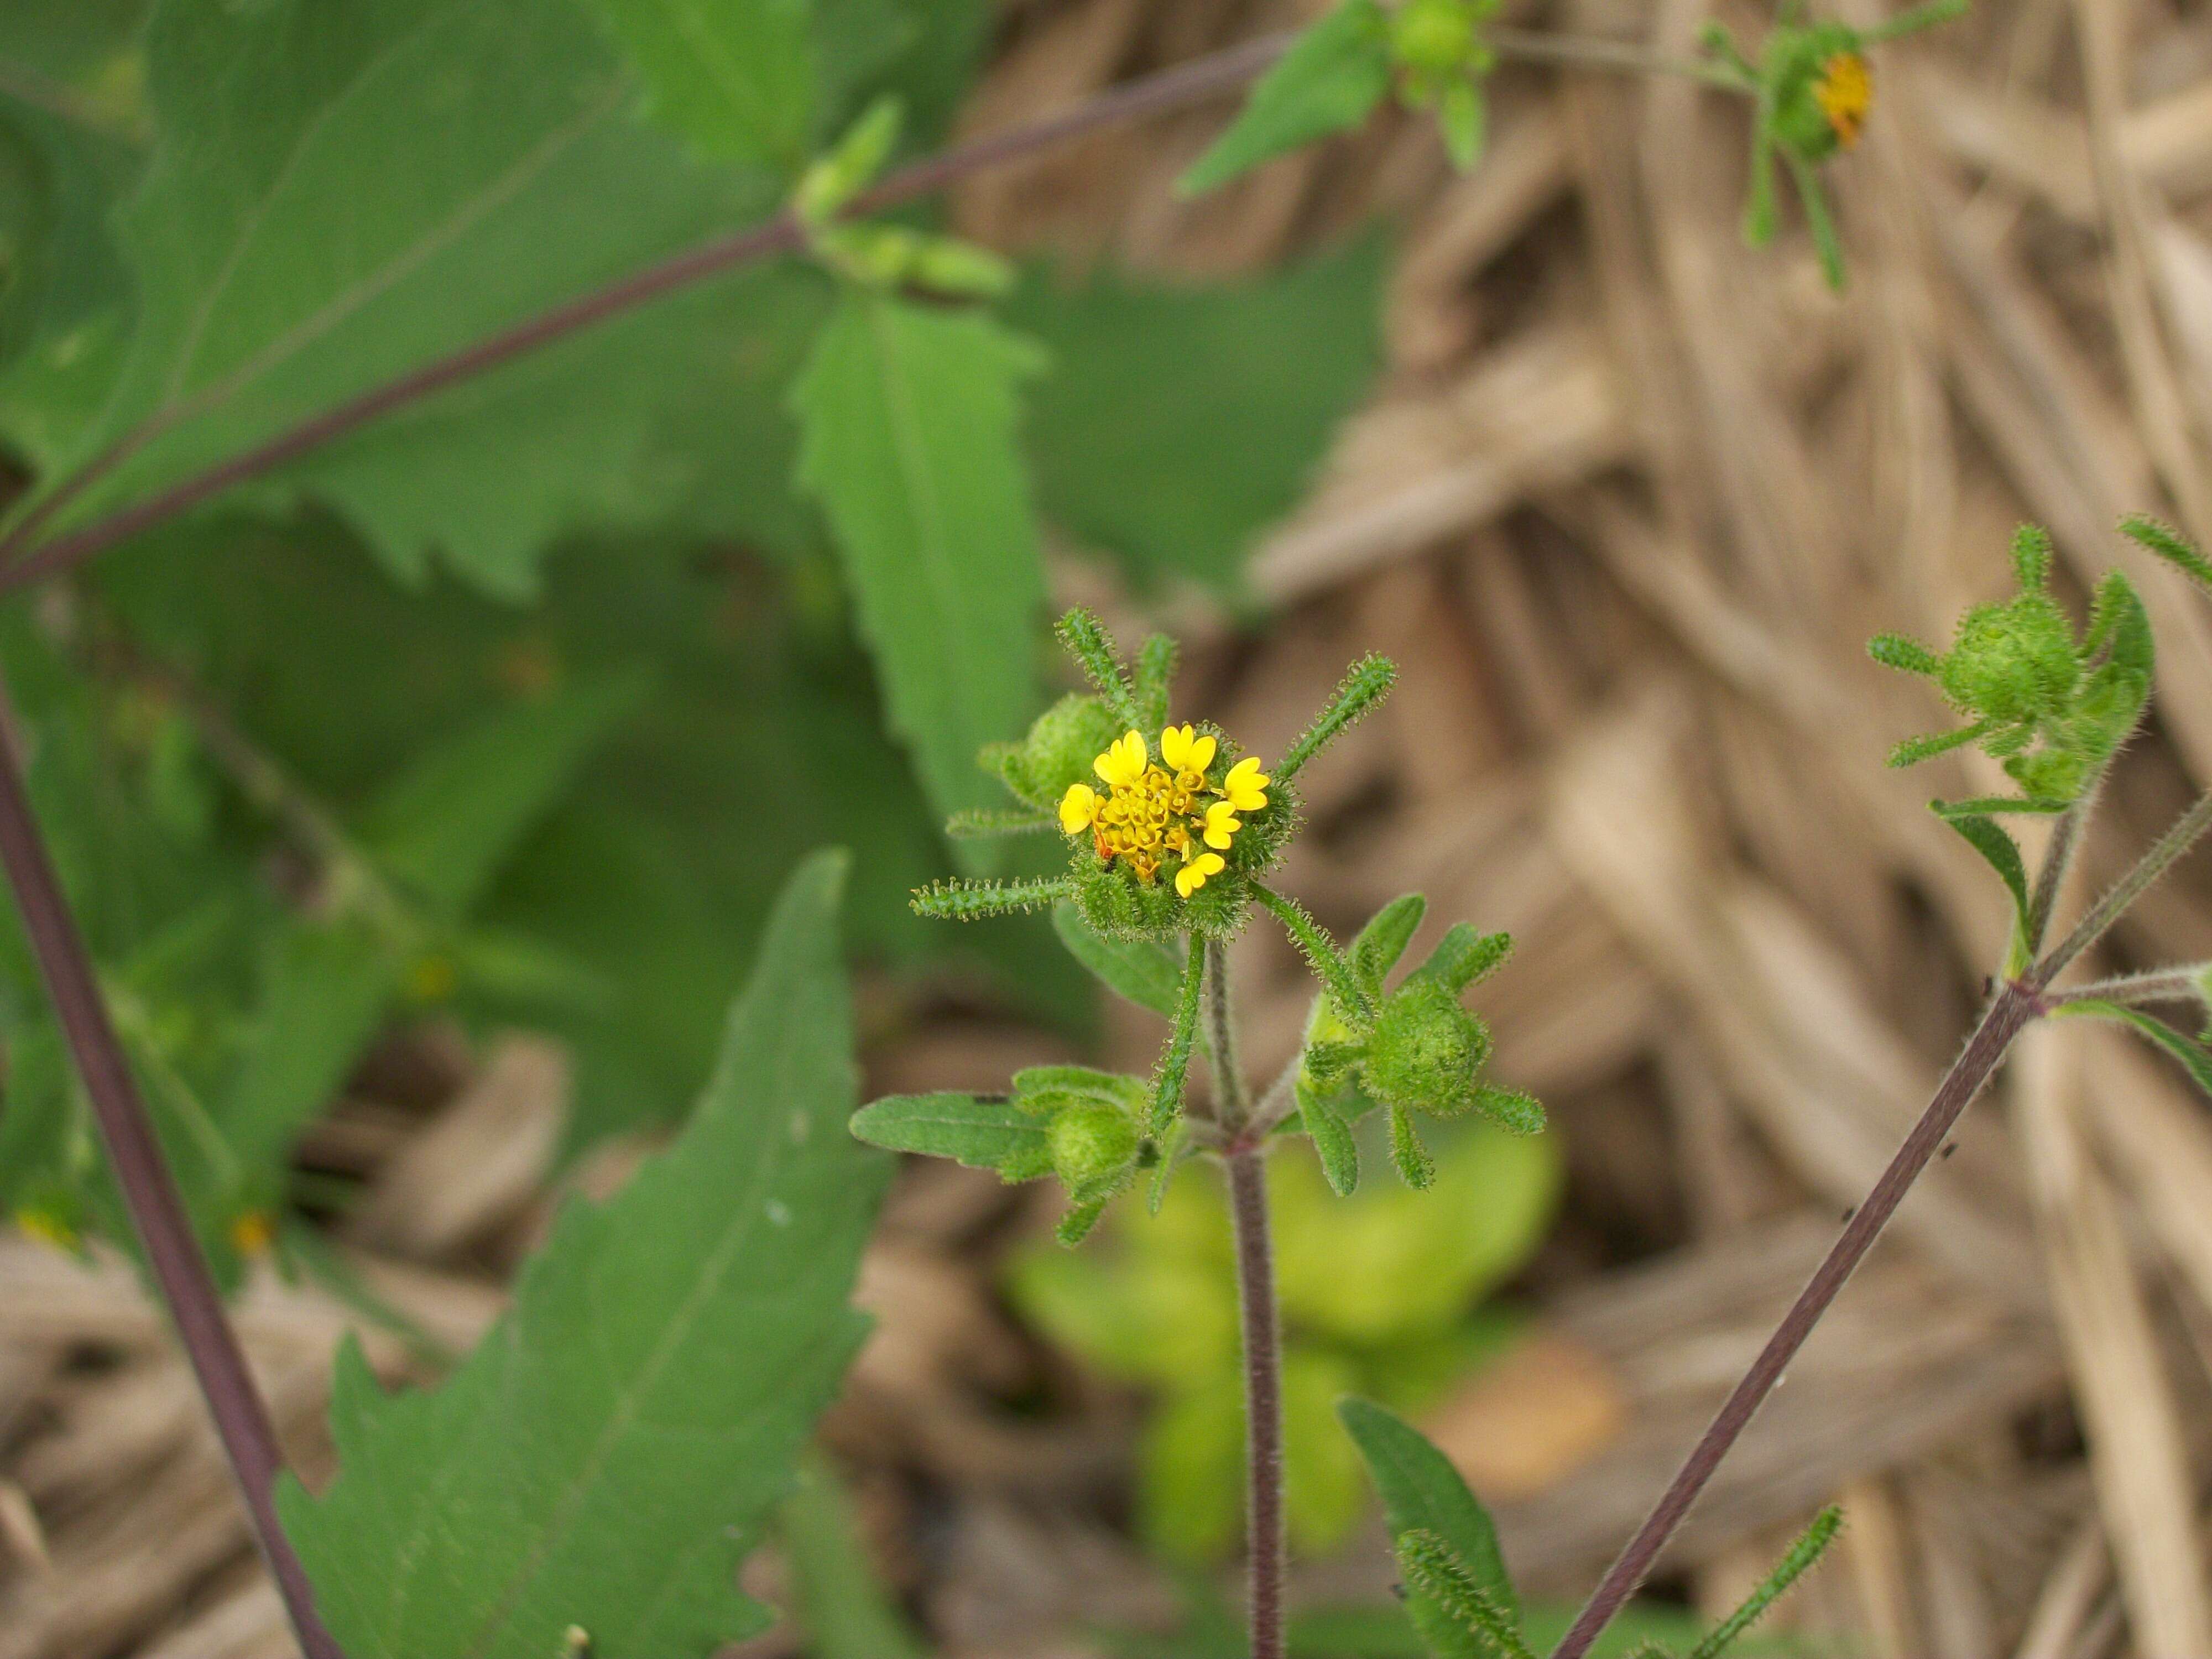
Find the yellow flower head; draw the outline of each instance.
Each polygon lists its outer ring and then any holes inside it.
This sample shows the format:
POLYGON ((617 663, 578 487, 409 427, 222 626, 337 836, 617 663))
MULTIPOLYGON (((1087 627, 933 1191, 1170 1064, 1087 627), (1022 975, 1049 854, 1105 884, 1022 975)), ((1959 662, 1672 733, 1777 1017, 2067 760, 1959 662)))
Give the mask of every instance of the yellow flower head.
POLYGON ((1871 105, 1872 89, 1870 73, 1865 58, 1857 52, 1846 51, 1832 54, 1823 64, 1821 76, 1812 89, 1814 98, 1842 148, 1850 149, 1856 142, 1871 105))
POLYGON ((1260 769, 1261 763, 1256 757, 1247 757, 1231 768, 1224 781, 1221 793, 1234 809, 1239 812, 1258 811, 1266 806, 1267 799, 1264 787, 1271 779, 1260 769))
POLYGON ((1255 758, 1240 761, 1217 782, 1211 772, 1220 750, 1218 738, 1187 725, 1166 727, 1159 734, 1156 763, 1140 732, 1130 730, 1095 758, 1093 770, 1108 788, 1104 796, 1084 782, 1070 785, 1059 805, 1060 826, 1070 838, 1089 832, 1101 860, 1122 860, 1145 884, 1156 881, 1164 867, 1171 867, 1177 893, 1186 898, 1227 866, 1223 857, 1244 824, 1237 813, 1257 811, 1267 802, 1261 787, 1268 781, 1255 758))
POLYGON ((1098 776, 1116 792, 1137 784, 1146 772, 1148 764, 1146 747, 1141 733, 1133 729, 1112 744, 1107 750, 1095 758, 1094 768, 1098 776))
POLYGON ((58 1251, 74 1254, 79 1247, 80 1239, 76 1230, 65 1218, 51 1210, 40 1207, 27 1207, 17 1212, 15 1220, 21 1231, 31 1238, 58 1251))
POLYGON ((233 1247, 242 1257, 257 1257, 266 1252, 275 1241, 274 1221, 265 1210, 254 1209, 240 1212, 229 1221, 228 1231, 233 1247))
POLYGON ((1087 785, 1079 782, 1071 785, 1060 804, 1059 815, 1063 832, 1072 837, 1094 824, 1103 803, 1097 793, 1087 785))
POLYGON ((1178 895, 1186 900, 1210 878, 1225 869, 1225 861, 1218 853, 1206 852, 1188 862, 1176 872, 1175 881, 1178 895))

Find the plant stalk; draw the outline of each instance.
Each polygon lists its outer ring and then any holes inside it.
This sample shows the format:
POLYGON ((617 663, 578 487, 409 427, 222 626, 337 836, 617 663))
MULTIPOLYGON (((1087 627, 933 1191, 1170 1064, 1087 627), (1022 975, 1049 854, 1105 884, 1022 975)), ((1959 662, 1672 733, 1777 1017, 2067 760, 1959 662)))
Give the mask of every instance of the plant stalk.
POLYGON ((1284 1610, 1286 1550, 1284 1483, 1281 1350, 1263 1152, 1247 1147, 1225 1156, 1237 1266, 1247 1423, 1249 1610, 1250 1659, 1285 1659, 1284 1610))
POLYGON ((2031 970, 2030 980, 2038 989, 2049 985, 2055 976, 2106 933, 2133 902, 2212 827, 2212 792, 2209 792, 2189 808, 2133 867, 2099 899, 2070 933, 2031 970))
POLYGON ((1251 1121, 1252 1112, 1249 1091, 1237 1050, 1229 987, 1225 947, 1219 941, 1209 940, 1204 945, 1204 1006, 1211 1073, 1215 1083, 1215 1117, 1229 1144, 1235 1146, 1243 1139, 1251 1121))
POLYGON ((209 1408, 248 1512, 249 1521, 307 1659, 343 1659, 314 1609, 312 1587, 276 1516, 272 1487, 285 1466, 270 1420, 231 1329, 96 982, 93 968, 41 840, 11 739, 15 722, 0 696, 0 857, 52 1001, 85 1086, 114 1175, 209 1408))
POLYGON ((1503 27, 1484 28, 1480 36, 1501 58, 1625 72, 1679 76, 1743 96, 1755 95, 1755 89, 1721 64, 1660 54, 1632 41, 1559 34, 1503 27))
POLYGON ((1600 1633, 1634 1593, 1705 1486, 1973 1098, 1994 1073, 2016 1036, 2040 1011, 2034 986, 2009 980, 2000 988, 1914 1127, 1717 1414, 1644 1522, 1607 1571, 1553 1654, 1551 1659, 1583 1659, 1600 1633))

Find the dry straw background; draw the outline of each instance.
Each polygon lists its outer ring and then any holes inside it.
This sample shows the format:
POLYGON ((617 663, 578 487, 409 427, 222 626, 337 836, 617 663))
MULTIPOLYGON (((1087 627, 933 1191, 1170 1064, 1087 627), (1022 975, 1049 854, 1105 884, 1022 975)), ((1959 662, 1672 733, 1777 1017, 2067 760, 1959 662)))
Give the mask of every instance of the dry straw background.
MULTIPOLYGON (((2123 510, 2159 510, 2212 539, 2212 15, 2153 0, 1982 0, 1969 21, 1884 52, 1865 142, 1832 169, 1853 282, 1831 296, 1801 234, 1762 254, 1740 247, 1741 108, 1685 85, 1516 66, 1497 77, 1492 153, 1471 178, 1451 177, 1424 125, 1393 118, 1191 209, 1167 189, 1222 112, 1151 123, 964 188, 954 216, 986 241, 1218 275, 1258 268, 1383 217, 1399 234, 1384 376, 1298 514, 1257 552, 1253 581, 1278 614, 1255 635, 1190 596, 1144 610, 1066 548, 1060 585, 1129 629, 1164 619, 1195 639, 1186 693, 1262 753, 1278 750, 1351 655, 1379 647, 1406 668, 1396 702, 1310 775, 1315 820, 1287 884, 1339 928, 1406 888, 1522 944, 1484 998, 1504 1076, 1551 1102, 1573 1171, 1565 1223, 1521 1286, 1542 1334, 1434 1425, 1498 1504, 1510 1559, 1540 1590, 1572 1595, 1615 1548, 1918 1109, 1969 1019, 2004 920, 1996 884, 1922 804, 1989 784, 1965 760, 1901 777, 1880 764, 1891 740, 1936 721, 1926 694, 1865 662, 1861 641, 1881 626, 1941 635, 1961 606, 2000 591, 2009 527, 2030 515, 2052 526, 2074 597, 2116 562, 2149 595, 2161 649, 2156 724, 2124 760, 2083 881, 2106 878, 2212 775, 2212 611, 2109 532, 2123 510)), ((1846 1540, 1787 1614, 1880 1659, 2195 1659, 2212 1653, 2203 1524, 2212 1435, 2212 1116, 2161 1059, 2079 1028, 2029 1037, 1723 1471, 1668 1559, 1671 1583, 1708 1607, 1728 1603, 1817 1504, 1848 1504, 1846 1540)), ((1037 1347, 992 1294, 996 1261, 1042 1219, 1032 1196, 937 1166, 902 1179, 866 1275, 882 1326, 830 1425, 886 1570, 952 1656, 1074 1659, 1085 1622, 1163 1620, 1173 1598, 1121 1531, 1133 1403, 1037 1347), (1053 1409, 1018 1419, 1000 1402, 1043 1391, 1053 1409)), ((126 1272, 92 1273, 12 1240, 0 1244, 0 1659, 257 1659, 289 1653, 180 1361, 126 1272)), ((421 1030, 391 1042, 302 1152, 313 1166, 365 1175, 374 1194, 343 1243, 370 1283, 444 1341, 466 1342, 496 1311, 501 1277, 544 1224, 562 1091, 561 1055, 520 1035, 478 1054, 421 1030)), ((1218 0, 1035 0, 1009 7, 970 130, 1051 112, 1114 81, 1297 21, 1312 8, 1218 0)), ((1054 1041, 957 1001, 921 1012, 863 988, 872 1088, 989 1085, 1054 1041)), ((264 1282, 240 1310, 243 1334, 301 1465, 328 1468, 319 1425, 332 1345, 354 1316, 323 1294, 264 1282)), ((2212 873, 2199 861, 2159 890, 2113 938, 2109 965, 2212 956, 2212 873)), ((1514 21, 1688 50, 1707 15, 1697 0, 1575 0, 1514 21)), ((1238 949, 1262 1074, 1289 1051, 1306 992, 1285 946, 1256 930, 1238 949)), ((1309 1595, 1380 1594, 1387 1571, 1372 1540, 1303 1576, 1309 1595)), ((1157 1036, 1131 1015, 1114 1046, 1141 1067, 1157 1036)), ((604 1190, 635 1152, 620 1148, 570 1177, 604 1190)), ((405 1346, 368 1327, 375 1363, 406 1375, 405 1346)))

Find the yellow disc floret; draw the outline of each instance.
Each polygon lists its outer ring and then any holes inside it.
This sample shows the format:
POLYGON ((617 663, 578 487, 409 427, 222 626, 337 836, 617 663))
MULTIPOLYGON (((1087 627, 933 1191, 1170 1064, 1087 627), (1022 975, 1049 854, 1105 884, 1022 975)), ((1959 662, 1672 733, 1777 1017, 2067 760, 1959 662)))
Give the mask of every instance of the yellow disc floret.
POLYGON ((1827 58, 1812 92, 1841 147, 1849 149, 1856 143, 1871 105, 1872 89, 1870 73, 1865 58, 1856 52, 1842 52, 1827 58))
POLYGON ((1101 860, 1121 860, 1143 883, 1151 884, 1170 864, 1176 890, 1184 899, 1228 866, 1221 854, 1230 849, 1244 821, 1236 814, 1259 811, 1266 805, 1267 777, 1252 757, 1237 762, 1217 784, 1209 773, 1220 750, 1218 738, 1186 724, 1161 731, 1156 763, 1140 732, 1131 729, 1094 759, 1093 770, 1109 789, 1103 797, 1087 783, 1071 784, 1058 805, 1061 828, 1071 838, 1089 831, 1101 860))

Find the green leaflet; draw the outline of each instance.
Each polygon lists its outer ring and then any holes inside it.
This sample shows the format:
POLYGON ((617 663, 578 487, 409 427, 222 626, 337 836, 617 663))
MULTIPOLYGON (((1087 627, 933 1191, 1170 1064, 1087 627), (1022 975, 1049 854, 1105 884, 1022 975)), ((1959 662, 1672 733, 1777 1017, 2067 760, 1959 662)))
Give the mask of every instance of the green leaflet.
POLYGON ((2058 1015, 2102 1018, 2127 1024, 2178 1060, 2205 1094, 2212 1097, 2212 1050, 2161 1020, 2134 1006, 2097 998, 2061 1004, 2052 1012, 2058 1015))
MULTIPOLYGON (((146 64, 156 125, 151 162, 116 223, 139 300, 126 355, 83 349, 9 398, 8 428, 39 463, 43 487, 120 442, 121 464, 61 514, 61 526, 155 489, 342 399, 769 206, 775 186, 766 175, 687 166, 677 143, 633 118, 634 80, 603 33, 572 6, 511 0, 279 0, 246 8, 166 0, 147 27, 146 64)), ((617 373, 612 398, 547 399, 541 421, 468 422, 465 451, 449 441, 461 412, 499 401, 486 386, 468 386, 409 414, 416 428, 445 428, 448 443, 398 447, 410 462, 438 459, 420 502, 410 468, 375 465, 396 438, 374 428, 306 461, 260 493, 315 492, 355 517, 398 570, 419 572, 434 545, 453 566, 505 592, 527 591, 535 538, 570 527, 656 486, 639 452, 653 428, 648 385, 617 373), (561 447, 552 459, 539 452, 550 422, 561 447)))
POLYGON ((2031 899, 2028 878, 2020 847, 2007 830, 1991 817, 1974 813, 1942 812, 1938 815, 1965 839, 2002 878, 2014 902, 2016 949, 2033 947, 2027 937, 2030 922, 2031 899))
MULTIPOLYGON (((1364 1458, 1384 1504, 1393 1540, 1415 1529, 1432 1533, 1449 1547, 1479 1589, 1517 1623, 1520 1601, 1500 1554, 1492 1520, 1452 1465, 1427 1439, 1395 1415, 1369 1401, 1353 1398, 1340 1402, 1338 1413, 1364 1458)), ((1407 1602, 1413 1620, 1439 1659, 1492 1659, 1489 1647, 1418 1592, 1407 1602)))
POLYGON ((942 812, 1002 804, 1000 791, 975 763, 984 747, 1026 726, 1038 701, 1031 659, 1044 590, 1024 467, 1015 443, 1018 385, 1042 367, 1037 349, 978 313, 927 308, 886 295, 848 289, 817 339, 791 398, 802 429, 798 480, 826 509, 882 677, 890 721, 908 744, 928 794, 942 812))
POLYGON ((793 1573, 796 1620, 805 1632, 817 1659, 929 1659, 928 1652, 876 1576, 851 1498, 828 1460, 818 1454, 805 1458, 798 1486, 781 1509, 777 1528, 793 1573))
POLYGON ((1183 287, 1107 273, 1071 288, 1034 270, 1006 308, 1009 320, 1045 343, 1054 368, 1031 395, 1030 431, 1041 510, 1083 541, 1117 555, 1145 582, 1192 577, 1221 592, 1236 592, 1255 537, 1292 510, 1344 419, 1366 393, 1381 363, 1377 317, 1390 259, 1385 239, 1372 234, 1286 269, 1231 283, 1183 287))
POLYGON ((1149 941, 1128 941, 1109 939, 1091 927, 1072 900, 1055 903, 1052 915, 1054 927, 1067 952, 1103 984, 1129 1001, 1172 1020, 1175 1017, 1182 987, 1182 967, 1164 947, 1149 941))
POLYGON ((810 0, 590 0, 636 64, 647 85, 646 112, 711 156, 764 163, 792 173, 805 161, 812 134, 816 89, 810 0))
POLYGON ((1388 21, 1373 0, 1347 0, 1302 32, 1279 60, 1256 82, 1237 118, 1199 161, 1177 180, 1177 193, 1189 197, 1212 189, 1261 162, 1328 135, 1358 126, 1390 88, 1392 62, 1388 21))
POLYGON ((1000 1170, 1012 1159, 1036 1160, 1044 1154, 1047 1140, 1045 1120, 1006 1100, 993 1101, 959 1092, 944 1091, 924 1095, 886 1097, 872 1103, 852 1116, 851 1133, 877 1147, 952 1158, 969 1167, 1000 1170))
POLYGON ((319 1499, 289 1480, 279 1492, 280 1513, 314 1582, 322 1613, 352 1659, 548 1659, 572 1625, 587 1631, 599 1659, 699 1659, 768 1622, 732 1580, 771 1504, 788 1489, 800 1446, 866 1328, 846 1301, 889 1163, 842 1133, 854 1093, 850 1010, 836 933, 844 857, 822 854, 801 866, 781 897, 750 983, 733 1007, 716 1073, 684 1135, 605 1206, 573 1201, 518 1286, 513 1308, 459 1370, 436 1389, 386 1395, 351 1343, 343 1349, 331 1412, 341 1473, 319 1499))
POLYGON ((645 699, 649 683, 637 674, 617 674, 495 713, 422 754, 364 816, 363 836, 381 866, 442 918, 471 908, 521 836, 566 793, 586 759, 645 699))

